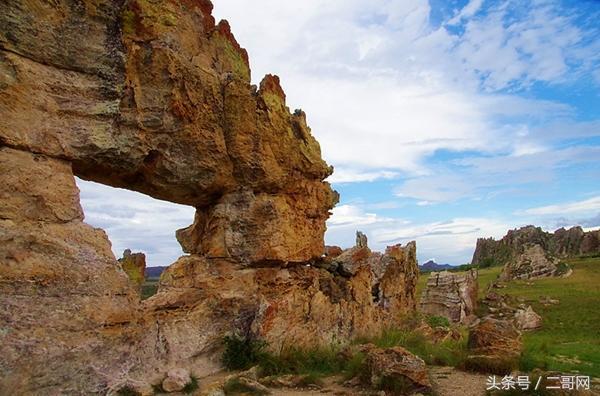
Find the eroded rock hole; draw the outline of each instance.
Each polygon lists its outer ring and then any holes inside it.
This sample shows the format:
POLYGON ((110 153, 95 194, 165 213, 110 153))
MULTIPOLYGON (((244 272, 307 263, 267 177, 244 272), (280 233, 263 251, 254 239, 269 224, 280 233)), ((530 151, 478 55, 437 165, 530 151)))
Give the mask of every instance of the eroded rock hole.
POLYGON ((81 205, 85 214, 85 222, 95 227, 101 228, 107 233, 112 245, 112 251, 129 278, 140 290, 142 298, 147 298, 156 293, 159 277, 163 271, 183 254, 182 248, 175 238, 175 231, 189 225, 194 216, 194 208, 155 199, 143 194, 76 178, 80 193, 81 205))

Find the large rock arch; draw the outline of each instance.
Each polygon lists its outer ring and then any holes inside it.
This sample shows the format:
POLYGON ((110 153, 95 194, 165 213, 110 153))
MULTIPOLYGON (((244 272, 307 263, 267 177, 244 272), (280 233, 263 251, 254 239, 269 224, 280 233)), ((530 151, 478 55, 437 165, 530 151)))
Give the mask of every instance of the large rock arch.
POLYGON ((190 363, 197 370, 212 370, 221 335, 236 328, 254 332, 279 347, 287 343, 307 345, 340 340, 380 328, 413 307, 416 276, 415 244, 404 250, 395 248, 386 259, 391 269, 387 276, 401 277, 401 283, 390 281, 390 299, 385 308, 372 302, 373 272, 364 268, 348 279, 334 281, 332 273, 305 264, 322 257, 325 222, 338 196, 324 180, 331 173, 301 111, 290 112, 277 76, 267 75, 257 87, 251 85, 247 52, 238 45, 225 21, 215 24, 209 0, 55 0, 11 0, 0 3, 0 282, 0 394, 101 394, 112 384, 127 376, 148 376, 173 364, 190 363), (105 233, 84 223, 74 176, 136 191, 158 198, 196 207, 192 225, 176 235, 187 253, 164 273, 158 295, 142 303, 118 266, 105 233))

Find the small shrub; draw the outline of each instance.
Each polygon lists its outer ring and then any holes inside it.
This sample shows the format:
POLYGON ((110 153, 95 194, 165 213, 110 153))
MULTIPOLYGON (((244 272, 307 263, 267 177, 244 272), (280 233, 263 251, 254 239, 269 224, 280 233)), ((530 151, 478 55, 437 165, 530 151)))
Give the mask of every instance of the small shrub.
POLYGON ((347 380, 357 377, 363 382, 367 382, 368 378, 366 378, 367 374, 366 366, 366 358, 365 354, 361 352, 356 352, 358 353, 353 354, 351 358, 345 362, 344 373, 344 378, 347 380))
POLYGON ((191 378, 190 382, 188 382, 182 390, 182 392, 186 394, 190 394, 192 393, 199 388, 198 380, 195 376, 191 376, 191 378))
POLYGON ((410 380, 403 377, 395 376, 384 376, 376 386, 377 389, 382 390, 388 392, 393 395, 406 395, 410 394, 414 391, 414 387, 410 380))
POLYGON ((449 319, 443 316, 430 316, 428 317, 427 317, 426 321, 429 325, 430 326, 434 328, 437 327, 450 327, 450 324, 449 319))
POLYGON ((315 348, 304 350, 294 348, 283 351, 277 355, 265 353, 260 358, 259 364, 262 374, 267 375, 298 374, 314 374, 320 376, 336 373, 343 371, 344 363, 339 357, 337 348, 332 346, 328 348, 315 348))
POLYGON ((563 262, 560 262, 557 266, 557 267, 554 273, 555 276, 560 276, 565 274, 570 270, 570 266, 567 264, 563 262))
POLYGON ((135 390, 135 389, 128 385, 126 385, 117 391, 117 395, 122 396, 140 396, 140 393, 135 390))
POLYGON ((222 362, 224 367, 229 370, 246 370, 258 363, 264 354, 264 350, 266 347, 266 342, 259 340, 255 340, 248 338, 243 338, 236 335, 224 337, 225 350, 222 356, 222 362))
POLYGON ((487 257, 480 261, 480 262, 478 266, 480 268, 487 268, 492 267, 496 265, 496 261, 491 257, 487 257))

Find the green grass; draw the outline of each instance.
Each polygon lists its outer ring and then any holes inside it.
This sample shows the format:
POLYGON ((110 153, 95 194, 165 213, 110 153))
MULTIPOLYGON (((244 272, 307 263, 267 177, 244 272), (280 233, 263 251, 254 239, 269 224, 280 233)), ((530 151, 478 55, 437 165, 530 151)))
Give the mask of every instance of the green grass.
POLYGON ((449 319, 443 316, 428 316, 426 319, 427 324, 433 328, 438 327, 450 327, 450 324, 449 319))
POLYGON ((222 363, 225 368, 229 370, 246 370, 257 364, 261 361, 266 359, 267 355, 265 349, 267 345, 264 341, 241 337, 234 334, 235 335, 225 336, 223 340, 225 348, 222 357, 222 363))
MULTIPOLYGON (((575 271, 569 278, 548 278, 530 281, 518 281, 506 282, 507 287, 496 291, 519 298, 532 307, 543 319, 543 326, 540 330, 523 333, 524 350, 520 362, 520 369, 529 372, 535 368, 600 377, 600 257, 586 257, 564 261, 575 271), (559 300, 561 304, 545 306, 538 302, 543 295, 559 300)), ((502 267, 492 267, 479 270, 479 298, 483 299, 489 286, 500 274, 502 267)), ((417 286, 417 296, 420 296, 426 285, 428 275, 424 274, 419 278, 417 286)))
POLYGON ((529 285, 524 281, 516 281, 508 283, 508 287, 501 290, 507 294, 525 299, 525 303, 532 305, 533 309, 543 317, 543 328, 537 331, 524 333, 524 352, 521 361, 521 369, 528 371, 534 368, 560 371, 600 377, 600 258, 595 258, 565 260, 575 270, 569 278, 550 278, 535 280, 529 285), (557 305, 544 306, 538 300, 543 296, 548 296, 561 302, 557 305))
POLYGON ((144 282, 142 283, 141 296, 142 300, 146 299, 156 294, 158 289, 158 286, 159 278, 146 278, 144 282))
POLYGON ((301 374, 311 376, 318 378, 330 375, 344 372, 346 369, 346 361, 339 356, 339 348, 333 346, 307 349, 289 349, 277 354, 265 354, 261 356, 259 363, 261 374, 266 375, 301 374))
POLYGON ((387 329, 378 336, 370 339, 359 339, 355 342, 362 343, 370 342, 381 348, 388 348, 396 346, 400 346, 423 359, 428 365, 461 366, 466 358, 467 354, 466 343, 467 341, 466 332, 460 340, 449 340, 435 344, 421 333, 408 329, 387 329))

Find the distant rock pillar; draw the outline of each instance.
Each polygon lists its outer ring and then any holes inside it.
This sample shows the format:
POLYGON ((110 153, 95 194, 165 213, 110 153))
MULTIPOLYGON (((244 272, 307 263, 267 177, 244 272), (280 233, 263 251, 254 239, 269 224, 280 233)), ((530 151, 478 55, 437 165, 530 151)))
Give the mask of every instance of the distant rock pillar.
POLYGON ((118 260, 121 267, 128 276, 131 281, 136 288, 141 291, 141 288, 145 278, 146 259, 144 253, 132 253, 130 249, 126 249, 123 253, 123 257, 118 260))
POLYGON ((356 234, 356 241, 355 246, 358 248, 368 248, 368 240, 366 235, 360 231, 357 231, 356 234))

